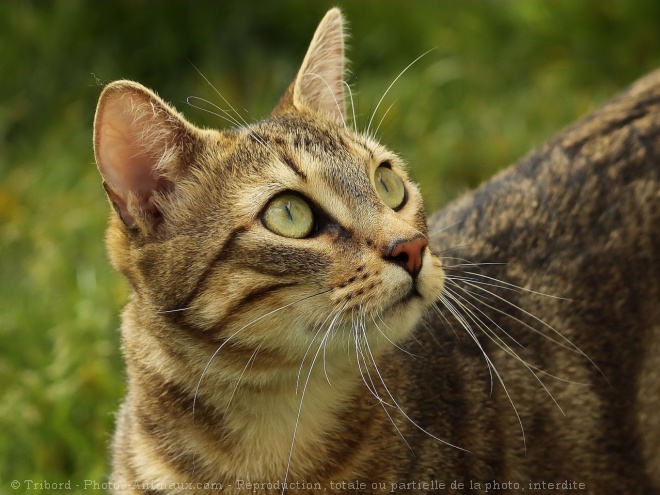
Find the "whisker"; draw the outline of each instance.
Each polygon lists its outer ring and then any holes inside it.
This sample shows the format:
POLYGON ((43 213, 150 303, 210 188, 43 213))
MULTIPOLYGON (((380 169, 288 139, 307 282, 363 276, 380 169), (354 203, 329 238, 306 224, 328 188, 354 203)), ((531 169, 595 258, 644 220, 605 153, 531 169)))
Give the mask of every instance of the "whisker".
POLYGON ((194 96, 189 96, 187 99, 187 103, 192 107, 223 119, 234 125, 239 129, 246 130, 255 140, 269 151, 275 157, 280 158, 279 154, 270 146, 263 139, 248 123, 242 124, 231 116, 228 111, 211 102, 208 100, 194 96), (189 102, 193 99, 197 99, 206 103, 216 108, 225 114, 226 116, 189 102))
POLYGON ((469 244, 465 244, 454 246, 441 250, 436 253, 436 256, 443 258, 442 256, 439 256, 440 254, 454 251, 455 250, 459 250, 465 248, 470 247, 475 243, 467 243, 469 244))
MULTIPOLYGON (((281 158, 263 139, 254 130, 251 124, 246 121, 243 117, 208 79, 193 63, 189 61, 193 67, 198 73, 233 112, 237 116, 239 120, 233 119, 227 111, 212 103, 208 102, 226 114, 230 118, 226 118, 219 115, 218 116, 233 123, 239 127, 248 131, 252 137, 269 151, 275 157, 281 158)), ((200 108, 200 110, 207 111, 206 109, 200 108)), ((208 111, 216 116, 213 112, 208 111)), ((201 99, 203 101, 207 101, 202 99, 201 99)))
POLYGON ((336 95, 332 90, 330 85, 325 78, 318 74, 310 72, 306 72, 302 77, 308 76, 312 76, 320 79, 327 87, 333 97, 336 107, 337 105, 338 112, 342 119, 343 124, 345 128, 347 127, 345 117, 336 95))
POLYGON ((365 355, 362 350, 360 343, 360 335, 364 335, 364 329, 360 332, 359 320, 356 324, 352 311, 351 316, 352 328, 355 341, 356 357, 358 367, 362 380, 369 391, 376 399, 378 401, 382 403, 383 399, 379 395, 376 387, 369 373, 365 355), (367 372, 367 376, 371 384, 367 383, 365 376, 365 371, 367 372))
POLYGON ((437 235, 454 227, 464 222, 464 219, 461 219, 447 226, 441 228, 431 233, 428 233, 427 236, 429 238, 433 236, 437 235))
MULTIPOLYGON (((377 400, 380 405, 393 426, 408 448, 413 454, 414 452, 411 446, 399 428, 387 409, 387 407, 395 407, 383 400, 377 392, 377 388, 369 371, 368 361, 362 350, 359 351, 364 361, 365 368, 374 391, 368 386, 367 387, 377 400)), ((365 322, 366 315, 364 315, 363 322, 363 330, 361 335, 364 341, 368 344, 366 330, 366 320, 365 322)), ((356 347, 360 347, 358 334, 356 332, 356 347)))
MULTIPOLYGON (((326 333, 326 335, 330 335, 333 331, 339 317, 341 320, 342 314, 348 303, 347 300, 344 305, 333 319, 330 324, 326 333)), ((326 362, 327 339, 324 339, 325 343, 323 346, 323 366, 324 374, 329 385, 332 385, 329 378, 327 371, 326 362)))
POLYGON ((201 71, 200 69, 195 66, 192 62, 190 62, 193 67, 198 73, 207 83, 213 90, 224 102, 237 116, 244 124, 246 128, 250 129, 250 126, 246 120, 242 116, 231 104, 210 81, 201 71))
POLYGON ((372 122, 377 112, 377 111, 386 95, 388 94, 391 89, 404 73, 417 62, 429 53, 437 49, 434 47, 419 56, 403 69, 399 74, 393 81, 386 90, 378 102, 370 119, 366 130, 366 134, 369 134, 372 122))
MULTIPOLYGON (((519 423, 521 430, 524 449, 526 453, 526 441, 523 423, 513 400, 500 374, 490 359, 485 352, 485 351, 474 335, 473 331, 470 329, 471 336, 474 336, 475 341, 489 363, 489 367, 493 372, 502 386, 505 393, 513 409, 519 423)), ((463 307, 460 301, 459 301, 451 295, 446 293, 441 299, 443 303, 450 311, 455 314, 459 312, 449 303, 448 299, 450 299, 461 307, 463 307), (449 308, 453 307, 453 311, 449 308)))
MULTIPOLYGON (((498 283, 501 287, 505 286, 513 288, 522 291, 539 295, 550 298, 572 302, 572 299, 545 293, 537 291, 513 284, 484 274, 483 273, 465 272, 467 274, 476 276, 491 280, 498 283)), ((475 281, 475 283, 480 283, 475 281)), ((481 282, 482 284, 486 283, 481 282)))
POLYGON ((381 118, 377 127, 375 131, 374 130, 374 135, 378 135, 378 132, 383 122, 387 115, 398 100, 395 100, 387 109, 381 118))
POLYGON ((192 309, 192 307, 190 306, 188 307, 180 308, 168 310, 165 310, 157 311, 156 314, 164 314, 177 312, 186 311, 192 309))
POLYGON ((500 289, 512 291, 518 293, 522 292, 524 290, 516 286, 510 287, 505 285, 501 285, 496 283, 491 283, 485 282, 471 278, 467 276, 459 276, 450 274, 446 274, 446 280, 469 282, 481 285, 482 286, 500 288, 500 289))
POLYGON ((342 82, 346 87, 349 93, 350 100, 351 104, 353 120, 353 130, 357 132, 357 123, 355 107, 352 90, 350 86, 346 81, 342 80, 342 82))
MULTIPOLYGON (((574 381, 555 375, 544 370, 525 361, 522 362, 528 366, 528 367, 551 378, 564 382, 584 386, 588 385, 587 383, 574 381)), ((496 323, 482 311, 473 304, 466 300, 464 296, 461 296, 454 292, 455 296, 459 297, 468 304, 474 308, 485 316, 506 335, 523 348, 524 347, 520 344, 499 325, 496 323)), ((482 304, 496 311, 500 312, 506 316, 511 316, 506 313, 499 310, 485 303, 476 295, 471 291, 457 284, 453 284, 458 288, 474 299, 480 304, 482 304)), ((506 346, 513 354, 517 359, 521 359, 517 354, 507 346, 506 346)), ((506 345, 494 332, 493 335, 499 339, 505 345, 506 345)), ((553 340, 552 342, 561 346, 561 344, 553 340)), ((485 328, 491 333, 492 329, 485 328)), ((568 349, 569 351, 573 351, 572 349, 568 349)))
MULTIPOLYGON (((550 330, 556 335, 560 337, 568 346, 554 339, 530 325, 515 317, 504 312, 502 313, 519 322, 536 333, 545 337, 563 347, 579 354, 589 361, 600 373, 604 377, 606 378, 600 369, 589 356, 585 353, 576 345, 568 339, 556 329, 541 319, 513 303, 495 293, 484 288, 469 282, 464 282, 468 285, 476 289, 487 293, 516 309, 538 322, 542 325, 550 330)), ((497 311, 502 311, 494 308, 497 311)))
MULTIPOLYGON (((416 355, 405 349, 400 346, 391 340, 382 330, 376 321, 374 316, 372 315, 371 319, 375 327, 380 333, 389 343, 400 351, 412 357, 416 358, 420 358, 420 356, 416 355)), ((385 327, 389 329, 387 325, 382 319, 382 315, 379 313, 376 314, 385 327)))
MULTIPOLYGON (((464 301, 478 311, 483 315, 501 331, 517 345, 522 348, 525 347, 516 339, 505 330, 491 318, 488 315, 468 301, 464 299, 464 301)), ((469 293, 469 291, 458 284, 456 284, 452 279, 447 281, 454 286, 454 287, 469 293)), ((456 296, 457 294, 456 292, 451 290, 449 287, 445 287, 445 291, 446 290, 456 296)))
POLYGON ((319 326, 318 330, 315 334, 308 347, 301 361, 301 364, 298 371, 296 383, 296 396, 298 393, 301 373, 308 354, 313 345, 314 342, 321 331, 326 322, 332 315, 339 305, 338 303, 319 326))
MULTIPOLYGON (((490 377, 490 385, 491 389, 490 392, 492 396, 494 382, 493 373, 493 364, 483 348, 469 322, 465 318, 449 301, 445 295, 440 295, 439 299, 448 310, 460 324, 477 346, 484 357, 490 377)), ((435 307, 438 313, 442 314, 439 308, 435 307)))
POLYGON ((292 302, 275 309, 253 320, 239 329, 222 342, 209 359, 206 364, 202 372, 195 389, 192 407, 192 417, 194 422, 196 400, 203 379, 211 363, 225 345, 233 338, 245 329, 265 318, 271 315, 305 300, 324 294, 332 290, 333 289, 329 289, 310 295, 309 295, 292 302))
POLYGON ((396 400, 389 389, 378 367, 370 347, 368 340, 365 334, 364 342, 369 355, 380 382, 383 386, 389 397, 399 411, 409 422, 412 425, 430 437, 448 446, 467 452, 469 451, 461 447, 459 447, 430 433, 414 421, 403 409, 396 400))
POLYGON ((315 364, 325 340, 329 337, 329 329, 325 334, 315 354, 311 364, 309 372, 306 379, 302 390, 300 402, 295 423, 286 471, 283 484, 282 495, 285 493, 292 457, 300 419, 303 403, 306 392, 313 370, 315 364))
POLYGON ((186 99, 186 103, 194 108, 211 114, 229 122, 234 125, 238 128, 244 128, 244 125, 234 118, 231 115, 227 110, 222 108, 210 101, 206 99, 200 97, 194 96, 188 96, 186 99), (198 100, 215 108, 223 114, 223 115, 198 105, 191 103, 191 100, 198 100))
POLYGON ((229 408, 233 400, 235 394, 238 389, 244 375, 250 364, 254 362, 257 354, 261 348, 260 344, 251 355, 242 371, 230 396, 229 400, 225 409, 224 415, 226 416, 229 410, 229 408))
POLYGON ((499 265, 506 265, 509 263, 501 262, 483 262, 481 263, 473 262, 467 259, 459 257, 443 256, 438 259, 445 260, 455 260, 465 262, 453 265, 443 265, 444 267, 467 266, 471 266, 477 268, 481 268, 482 266, 499 265))
MULTIPOLYGON (((538 368, 529 364, 514 351, 496 334, 483 323, 480 318, 472 313, 472 316, 476 318, 481 324, 476 324, 491 341, 506 353, 513 357, 526 367, 532 375, 541 385, 563 415, 565 415, 564 411, 555 398, 543 382, 532 370, 538 368)), ((464 298, 459 295, 454 293, 453 296, 457 302, 461 299, 467 304, 468 304, 483 314, 485 314, 464 298)), ((465 311, 472 312, 464 304, 460 303, 462 307, 465 311)), ((496 324, 505 334, 511 338, 509 334, 496 324)))

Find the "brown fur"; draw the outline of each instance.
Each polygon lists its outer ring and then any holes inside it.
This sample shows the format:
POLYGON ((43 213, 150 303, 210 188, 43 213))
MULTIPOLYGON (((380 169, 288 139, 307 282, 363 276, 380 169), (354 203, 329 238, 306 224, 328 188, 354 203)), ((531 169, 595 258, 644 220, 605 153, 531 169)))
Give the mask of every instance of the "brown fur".
POLYGON ((401 160, 378 143, 345 127, 342 18, 334 8, 322 22, 299 73, 269 120, 228 131, 203 131, 193 127, 155 94, 136 83, 121 81, 109 85, 101 95, 94 128, 97 160, 114 212, 106 237, 112 261, 132 284, 134 294, 123 315, 122 340, 129 381, 114 440, 112 482, 116 493, 217 493, 221 483, 224 493, 281 493, 284 480, 292 484, 286 493, 400 493, 485 493, 486 483, 553 483, 573 481, 585 485, 575 493, 652 493, 660 489, 660 289, 660 165, 660 74, 652 75, 509 170, 429 219, 431 248, 423 248, 419 275, 411 277, 393 249, 428 233, 420 193, 407 178, 401 160), (274 195, 291 190, 306 198, 316 214, 317 228, 308 239, 288 239, 267 230, 260 216, 274 195), (374 170, 385 162, 404 182, 408 198, 400 210, 387 208, 374 189, 374 170), (448 309, 458 308, 464 325, 448 309))

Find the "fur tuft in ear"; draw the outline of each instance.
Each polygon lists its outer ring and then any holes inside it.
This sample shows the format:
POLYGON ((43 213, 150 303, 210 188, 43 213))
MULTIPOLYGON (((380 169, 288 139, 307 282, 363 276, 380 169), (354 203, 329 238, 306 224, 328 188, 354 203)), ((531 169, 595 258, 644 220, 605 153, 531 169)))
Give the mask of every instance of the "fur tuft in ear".
POLYGON ((333 8, 324 16, 315 33, 302 64, 296 77, 274 111, 274 115, 307 109, 328 117, 340 123, 344 123, 346 112, 344 88, 344 70, 345 66, 344 45, 344 20, 339 8, 333 8))
POLYGON ((183 173, 184 162, 182 156, 194 138, 194 127, 154 93, 141 85, 130 81, 116 81, 106 87, 100 97, 95 118, 94 131, 95 156, 98 168, 104 180, 104 187, 116 211, 125 225, 130 228, 143 228, 151 232, 161 218, 155 199, 173 188, 175 179, 183 173))

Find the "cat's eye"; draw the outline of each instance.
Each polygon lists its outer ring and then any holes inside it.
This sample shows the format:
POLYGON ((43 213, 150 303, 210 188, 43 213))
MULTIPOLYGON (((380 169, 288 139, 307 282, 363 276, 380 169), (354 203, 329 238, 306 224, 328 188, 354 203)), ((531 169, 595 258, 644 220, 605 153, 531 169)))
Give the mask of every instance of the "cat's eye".
POLYGON ((380 165, 377 169, 374 176, 375 189, 386 205, 393 209, 399 209, 403 204, 406 196, 405 187, 401 178, 386 165, 380 165))
POLYGON ((271 200, 263 213, 262 220, 267 229, 278 235, 291 238, 305 238, 314 230, 315 221, 314 215, 310 206, 304 199, 297 195, 289 193, 284 193, 271 200))

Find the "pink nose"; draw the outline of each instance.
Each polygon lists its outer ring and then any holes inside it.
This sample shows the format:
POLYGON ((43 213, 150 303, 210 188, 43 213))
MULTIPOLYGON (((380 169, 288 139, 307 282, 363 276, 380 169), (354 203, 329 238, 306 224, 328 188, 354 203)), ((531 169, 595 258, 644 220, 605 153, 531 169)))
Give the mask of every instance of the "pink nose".
POLYGON ((423 251, 428 245, 427 239, 421 236, 410 240, 397 242, 392 249, 388 256, 390 260, 405 268, 412 277, 416 277, 422 266, 423 251))

